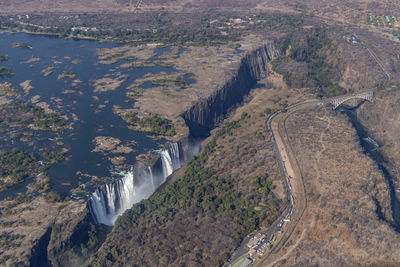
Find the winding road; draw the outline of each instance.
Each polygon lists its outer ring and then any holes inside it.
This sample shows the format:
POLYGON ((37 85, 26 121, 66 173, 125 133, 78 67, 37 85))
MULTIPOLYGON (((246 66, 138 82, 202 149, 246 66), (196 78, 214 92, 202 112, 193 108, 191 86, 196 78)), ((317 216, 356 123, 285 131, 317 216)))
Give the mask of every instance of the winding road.
MULTIPOLYGON (((255 263, 255 266, 272 266, 286 256, 297 244, 304 232, 300 233, 300 238, 290 246, 284 254, 279 254, 280 249, 286 244, 292 235, 299 221, 300 221, 307 206, 303 177, 296 158, 293 153, 286 131, 286 122, 288 117, 294 112, 307 106, 318 105, 322 105, 331 99, 326 100, 309 100, 292 105, 286 108, 286 112, 279 111, 270 116, 266 125, 271 137, 275 152, 283 175, 283 179, 287 194, 288 202, 288 206, 277 221, 264 233, 268 239, 281 228, 283 220, 288 218, 290 219, 277 243, 272 248, 268 253, 255 263)), ((372 61, 374 61, 385 76, 385 85, 389 82, 391 78, 389 72, 388 74, 383 65, 375 55, 356 34, 352 33, 360 42, 362 48, 367 51, 372 61)), ((236 251, 236 259, 245 251, 236 251)), ((248 236, 242 244, 246 243, 253 236, 248 236)))
MULTIPOLYGON (((307 205, 302 174, 295 157, 292 152, 291 146, 286 133, 286 121, 290 114, 302 107, 309 105, 323 104, 325 102, 321 100, 312 100, 295 104, 287 108, 287 112, 283 113, 279 111, 273 114, 269 119, 267 123, 267 128, 271 135, 271 139, 274 145, 274 148, 284 176, 284 182, 289 200, 293 196, 295 200, 294 202, 289 202, 288 207, 283 214, 282 218, 287 216, 288 211, 293 212, 291 219, 278 243, 272 248, 270 252, 257 262, 255 266, 272 266, 290 252, 294 245, 283 255, 278 256, 278 252, 282 246, 284 246, 291 236, 297 224, 301 218, 307 205), (294 186, 290 186, 287 181, 287 177, 291 177, 294 186)), ((361 47, 367 51, 372 61, 374 61, 385 76, 385 85, 389 82, 391 78, 389 73, 385 69, 383 65, 376 56, 355 33, 351 33, 359 40, 361 47)), ((277 229, 277 223, 270 227, 273 229, 277 229)))
MULTIPOLYGON (((287 208, 281 217, 284 218, 290 213, 290 220, 277 244, 273 247, 269 253, 256 263, 256 266, 270 266, 282 258, 277 255, 277 253, 283 245, 284 246, 291 236, 302 216, 307 205, 302 173, 294 156, 286 132, 286 120, 292 113, 306 106, 319 105, 325 102, 321 100, 314 100, 310 101, 306 101, 289 106, 286 112, 277 112, 270 117, 267 123, 267 128, 270 133, 274 148, 284 176, 284 182, 286 189, 289 202, 287 208), (290 199, 294 199, 294 201, 290 201, 290 199)), ((275 224, 272 228, 276 228, 275 224)))

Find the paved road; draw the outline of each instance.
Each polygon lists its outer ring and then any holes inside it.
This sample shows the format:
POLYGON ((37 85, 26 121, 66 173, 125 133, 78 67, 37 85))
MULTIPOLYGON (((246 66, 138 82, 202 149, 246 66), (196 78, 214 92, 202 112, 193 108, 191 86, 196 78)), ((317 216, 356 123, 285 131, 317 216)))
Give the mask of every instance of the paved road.
MULTIPOLYGON (((272 121, 283 112, 279 111, 270 116, 267 122, 267 128, 270 133, 274 148, 281 170, 283 174, 283 179, 287 194, 288 198, 288 206, 277 221, 273 223, 267 231, 263 232, 266 236, 266 240, 270 240, 271 236, 277 232, 280 228, 279 226, 289 213, 292 214, 294 210, 295 203, 290 201, 290 200, 293 195, 292 186, 289 185, 286 178, 289 176, 286 168, 287 162, 285 161, 289 160, 289 156, 287 151, 281 151, 276 141, 276 137, 274 132, 272 128, 272 121), (282 159, 282 154, 286 154, 284 159, 282 159)), ((389 82, 391 77, 390 76, 375 55, 364 43, 357 35, 353 33, 354 36, 358 39, 362 46, 369 54, 371 59, 378 65, 380 69, 384 74, 386 79, 385 84, 389 82)), ((246 245, 247 245, 248 241, 255 235, 247 236, 242 243, 237 250, 236 250, 231 258, 231 262, 233 262, 242 255, 247 253, 248 249, 246 245)), ((289 112, 298 107, 304 105, 315 104, 319 104, 329 100, 321 101, 323 100, 312 100, 298 103, 290 106, 286 108, 286 112, 289 112)), ((276 253, 275 248, 279 248, 281 241, 285 241, 289 238, 290 234, 283 240, 279 240, 275 247, 271 250, 276 253)), ((289 224, 293 230, 297 222, 293 220, 289 224)), ((256 263, 264 263, 268 257, 268 255, 261 260, 256 263)), ((286 225, 285 229, 289 227, 286 225)), ((298 179, 302 179, 301 177, 298 179)), ((283 140, 282 138, 279 139, 283 140)))
MULTIPOLYGON (((267 241, 271 240, 272 236, 276 234, 280 230, 283 223, 284 223, 284 219, 289 218, 292 216, 294 208, 294 202, 291 201, 293 194, 293 185, 288 185, 287 177, 291 176, 292 181, 294 175, 292 170, 288 172, 287 167, 291 168, 290 167, 289 156, 284 152, 279 149, 274 132, 272 128, 272 121, 279 115, 284 112, 279 111, 270 116, 267 122, 266 126, 270 134, 272 143, 274 147, 275 153, 279 163, 283 176, 283 180, 286 191, 288 198, 288 204, 286 208, 281 215, 266 231, 260 232, 266 236, 265 239, 267 241)), ((249 250, 247 246, 248 241, 254 236, 254 234, 245 238, 242 242, 240 246, 236 249, 231 258, 230 263, 232 263, 240 257, 247 253, 249 250)), ((323 101, 319 100, 315 100, 309 101, 310 100, 292 105, 286 108, 287 112, 289 112, 295 108, 304 105, 323 103, 323 101)), ((279 240, 278 242, 276 245, 279 245, 279 240)), ((286 225, 285 229, 288 227, 286 225)), ((290 224, 291 222, 287 223, 290 224)))
POLYGON ((375 55, 370 48, 368 48, 362 40, 354 33, 352 33, 359 41, 360 42, 362 47, 369 53, 371 59, 378 65, 380 69, 383 73, 384 74, 386 79, 385 84, 389 82, 391 78, 389 74, 385 69, 380 61, 375 55))
MULTIPOLYGON (((375 55, 364 43, 359 37, 353 33, 353 34, 360 42, 362 47, 369 53, 370 57, 379 67, 385 76, 386 79, 385 84, 389 82, 391 78, 381 63, 375 55)), ((284 168, 284 164, 281 157, 281 152, 277 149, 278 147, 276 143, 276 138, 272 129, 272 128, 271 124, 275 117, 282 113, 281 112, 277 112, 270 117, 267 123, 267 125, 268 129, 271 134, 271 138, 274 144, 275 150, 277 157, 280 162, 281 168, 284 168)), ((323 103, 323 101, 317 100, 313 101, 306 101, 296 104, 293 105, 287 108, 288 113, 289 112, 295 108, 296 108, 302 105, 309 104, 316 104, 323 103)), ((293 194, 293 193, 286 182, 286 179, 284 178, 286 189, 288 193, 288 196, 293 194)), ((257 263, 265 263, 268 256, 267 256, 257 263)), ((287 174, 286 169, 284 169, 283 172, 286 176, 287 174)), ((290 223, 292 224, 296 224, 297 223, 292 220, 290 223)), ((293 204, 289 208, 294 209, 295 208, 293 204)), ((277 226, 275 225, 272 227, 274 228, 277 226)), ((293 227, 296 225, 292 225, 293 227)))

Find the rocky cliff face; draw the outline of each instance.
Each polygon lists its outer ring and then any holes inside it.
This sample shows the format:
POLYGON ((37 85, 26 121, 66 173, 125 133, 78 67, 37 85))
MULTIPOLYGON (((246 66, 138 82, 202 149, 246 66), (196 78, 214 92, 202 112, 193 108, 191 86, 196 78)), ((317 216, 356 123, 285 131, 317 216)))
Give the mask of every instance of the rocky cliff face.
MULTIPOLYGON (((384 91, 378 91, 372 103, 364 103, 357 111, 357 116, 360 121, 367 130, 370 137, 374 139, 380 146, 378 150, 382 155, 383 157, 381 164, 386 168, 390 175, 394 186, 394 192, 399 200, 400 196, 400 167, 398 163, 400 160, 400 104, 400 92, 398 87, 395 86, 384 91)), ((400 225, 396 226, 400 229, 400 225)), ((400 217, 396 219, 400 220, 400 217)))
POLYGON ((94 223, 90 214, 87 208, 84 208, 70 217, 62 216, 62 220, 58 218, 52 228, 50 241, 47 248, 48 260, 51 262, 52 266, 78 266, 84 262, 84 257, 74 252, 74 247, 78 246, 82 243, 86 243, 91 224, 94 223))
POLYGON ((44 235, 39 239, 37 243, 31 250, 30 265, 33 266, 42 266, 44 267, 51 266, 50 261, 49 263, 47 249, 50 240, 51 232, 51 228, 52 227, 48 228, 44 235))
MULTIPOLYGON (((236 73, 225 85, 218 89, 207 99, 199 102, 194 105, 182 115, 190 130, 190 137, 196 137, 205 136, 222 121, 230 110, 242 102, 244 97, 248 94, 257 81, 268 75, 268 62, 279 55, 279 51, 275 47, 274 43, 268 43, 260 48, 246 55, 242 60, 236 73)), ((81 244, 87 245, 91 228, 94 224, 93 218, 87 207, 71 219, 59 220, 49 230, 44 238, 46 244, 41 246, 37 253, 34 253, 33 261, 51 262, 52 266, 64 266, 68 263, 72 266, 78 266, 82 264, 89 255, 83 255, 81 244)), ((178 142, 180 158, 181 162, 186 162, 196 153, 199 143, 191 138, 185 137, 178 142)), ((155 175, 162 172, 163 167, 161 157, 157 159, 153 159, 151 166, 155 175)), ((98 234, 100 239, 104 237, 108 229, 100 229, 98 234)), ((99 240, 99 246, 103 242, 99 240)))
POLYGON ((355 130, 344 115, 319 106, 315 106, 297 110, 289 114, 285 122, 285 127, 290 145, 300 168, 304 185, 307 204, 302 216, 288 241, 280 253, 280 260, 270 264, 276 266, 358 266, 367 262, 375 266, 398 266, 400 262, 399 247, 394 245, 400 243, 400 237, 391 226, 390 191, 383 176, 374 161, 364 153, 355 130))
POLYGON ((242 102, 244 97, 248 94, 257 81, 267 76, 268 74, 268 68, 267 63, 279 55, 279 51, 273 43, 267 43, 262 47, 250 53, 243 58, 235 75, 223 86, 214 92, 210 97, 195 104, 188 110, 182 114, 182 116, 190 130, 190 135, 196 137, 208 135, 211 129, 215 128, 224 118, 231 108, 242 102))
MULTIPOLYGON (((85 259, 83 252, 89 255, 91 251, 86 248, 94 225, 91 215, 88 211, 84 201, 70 201, 62 205, 58 205, 54 208, 57 213, 50 209, 47 209, 46 212, 53 216, 48 218, 47 223, 42 235, 32 242, 32 246, 28 258, 29 266, 81 266, 85 259)), ((96 228, 99 244, 93 244, 91 249, 95 250, 97 246, 101 246, 102 226, 96 226, 96 228)), ((40 229, 32 229, 33 234, 40 229)), ((32 224, 37 224, 37 221, 33 221, 32 224)))

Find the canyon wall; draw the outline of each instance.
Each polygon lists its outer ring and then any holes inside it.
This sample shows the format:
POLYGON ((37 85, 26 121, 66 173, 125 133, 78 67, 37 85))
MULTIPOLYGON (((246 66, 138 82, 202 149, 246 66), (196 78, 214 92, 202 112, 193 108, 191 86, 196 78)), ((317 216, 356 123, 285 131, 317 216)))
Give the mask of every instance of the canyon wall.
POLYGON ((159 155, 158 159, 149 164, 139 163, 135 167, 113 183, 99 187, 93 194, 83 212, 70 222, 67 218, 64 222, 57 222, 44 238, 47 244, 42 244, 37 253, 33 253, 32 261, 48 262, 55 266, 62 266, 71 259, 71 266, 79 266, 84 262, 86 257, 82 255, 82 251, 78 253, 74 252, 74 248, 80 251, 79 244, 85 244, 88 239, 88 234, 96 223, 100 228, 99 246, 108 231, 103 224, 112 226, 117 216, 133 204, 131 200, 140 201, 139 199, 125 194, 136 193, 141 187, 145 187, 145 197, 149 197, 159 186, 163 184, 171 173, 192 158, 198 151, 200 142, 194 138, 207 136, 211 130, 220 124, 229 112, 241 103, 258 81, 268 75, 268 62, 280 54, 273 43, 267 43, 260 48, 243 57, 236 73, 222 87, 217 89, 210 97, 194 104, 191 108, 182 114, 185 121, 190 130, 190 136, 168 146, 164 149, 152 152, 159 155), (100 213, 93 208, 96 206, 101 209, 100 213), (51 238, 47 240, 50 232, 51 238))
POLYGON ((190 131, 190 135, 194 137, 207 136, 211 130, 221 123, 230 110, 242 102, 245 96, 249 94, 250 90, 254 87, 258 80, 262 79, 268 75, 268 62, 280 55, 279 51, 271 41, 260 48, 247 54, 242 60, 236 73, 227 81, 225 85, 218 89, 210 96, 206 99, 195 104, 188 110, 181 115, 183 117, 190 131))

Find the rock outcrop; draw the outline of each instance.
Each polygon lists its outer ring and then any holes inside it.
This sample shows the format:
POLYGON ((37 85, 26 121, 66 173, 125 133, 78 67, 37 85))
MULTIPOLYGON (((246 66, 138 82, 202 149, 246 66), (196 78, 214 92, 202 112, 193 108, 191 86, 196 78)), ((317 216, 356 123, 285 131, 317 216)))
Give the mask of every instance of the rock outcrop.
POLYGON ((190 135, 196 137, 203 136, 207 136, 212 129, 222 122, 229 110, 242 102, 244 98, 261 78, 265 78, 268 74, 268 62, 280 55, 279 51, 271 41, 255 51, 251 52, 242 59, 239 67, 236 73, 225 85, 218 89, 210 96, 206 99, 199 102, 194 105, 182 115, 190 131, 190 135))
MULTIPOLYGON (((197 146, 196 142, 192 142, 192 137, 202 137, 208 135, 210 131, 221 123, 229 111, 242 102, 244 98, 256 84, 258 80, 262 79, 268 75, 268 62, 279 55, 279 51, 275 47, 274 43, 268 43, 243 57, 235 75, 227 81, 225 85, 219 88, 209 97, 205 100, 196 103, 188 110, 182 114, 182 116, 190 130, 190 137, 186 137, 178 141, 180 162, 187 162, 194 154, 197 146)), ((68 263, 72 266, 78 266, 84 263, 89 255, 83 255, 82 244, 86 245, 88 241, 91 228, 95 223, 94 219, 88 207, 83 207, 79 212, 75 211, 74 216, 62 220, 58 218, 52 227, 48 230, 43 238, 47 242, 37 252, 32 255, 37 255, 42 261, 57 266, 63 266, 68 263)), ((154 159, 151 165, 155 175, 163 172, 163 164, 160 156, 158 159, 154 159)), ((99 246, 102 244, 102 240, 108 229, 101 229, 97 233, 99 236, 99 246)), ((37 257, 31 259, 35 261, 37 257)))

